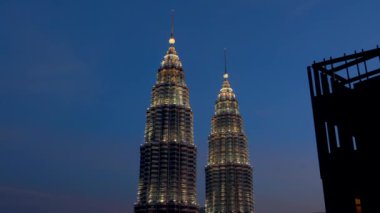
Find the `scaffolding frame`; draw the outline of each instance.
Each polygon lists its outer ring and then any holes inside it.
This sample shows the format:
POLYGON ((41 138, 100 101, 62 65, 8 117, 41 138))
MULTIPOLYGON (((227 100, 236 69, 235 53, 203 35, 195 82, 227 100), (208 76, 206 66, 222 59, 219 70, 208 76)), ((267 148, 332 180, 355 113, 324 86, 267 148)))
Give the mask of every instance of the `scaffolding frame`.
POLYGON ((378 46, 374 49, 359 52, 349 55, 344 54, 342 57, 325 59, 319 62, 315 62, 307 69, 313 112, 318 156, 325 201, 326 213, 365 213, 380 212, 376 195, 380 187, 380 178, 377 171, 380 165, 380 106, 379 102, 380 94, 380 50, 378 46))

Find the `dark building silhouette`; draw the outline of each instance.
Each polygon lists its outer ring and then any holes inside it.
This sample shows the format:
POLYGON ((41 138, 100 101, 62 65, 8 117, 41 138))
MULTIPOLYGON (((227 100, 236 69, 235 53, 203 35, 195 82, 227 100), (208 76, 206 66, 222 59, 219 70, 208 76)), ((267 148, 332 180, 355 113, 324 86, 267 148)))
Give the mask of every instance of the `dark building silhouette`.
POLYGON ((193 115, 189 101, 189 92, 185 82, 185 77, 181 62, 174 46, 175 40, 172 32, 169 42, 170 46, 158 70, 156 84, 153 86, 151 104, 147 111, 145 131, 145 141, 140 148, 140 168, 137 201, 134 208, 136 213, 166 213, 170 212, 193 213, 198 213, 198 205, 196 201, 196 147, 193 141, 193 115))
POLYGON ((223 84, 215 104, 215 112, 211 122, 211 132, 208 141, 208 162, 205 169, 206 175, 206 200, 205 205, 207 213, 253 213, 254 209, 253 203, 252 168, 249 161, 248 148, 248 141, 243 130, 243 122, 239 110, 238 102, 229 82, 227 73, 225 73, 223 84))
POLYGON ((199 213, 206 213, 205 208, 206 207, 200 207, 199 213))
POLYGON ((380 195, 380 178, 379 174, 380 160, 380 48, 374 49, 340 57, 313 63, 308 69, 308 75, 313 109, 316 138, 320 169, 324 193, 326 213, 380 213, 379 201, 380 195))

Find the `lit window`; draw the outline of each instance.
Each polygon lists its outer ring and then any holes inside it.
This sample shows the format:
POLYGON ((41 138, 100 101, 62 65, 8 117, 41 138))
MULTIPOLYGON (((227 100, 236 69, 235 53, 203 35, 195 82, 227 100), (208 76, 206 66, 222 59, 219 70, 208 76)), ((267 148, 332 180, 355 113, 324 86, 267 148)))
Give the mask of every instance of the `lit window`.
POLYGON ((355 198, 355 205, 356 213, 362 213, 361 200, 360 198, 355 198))

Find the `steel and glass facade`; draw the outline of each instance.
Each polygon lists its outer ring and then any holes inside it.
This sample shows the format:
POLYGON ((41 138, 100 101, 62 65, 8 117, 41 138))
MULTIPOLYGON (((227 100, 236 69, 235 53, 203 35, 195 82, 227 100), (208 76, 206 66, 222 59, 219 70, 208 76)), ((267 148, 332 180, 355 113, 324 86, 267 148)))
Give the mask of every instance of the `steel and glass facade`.
POLYGON ((193 114, 189 102, 189 92, 185 82, 185 77, 181 62, 174 46, 174 39, 172 35, 169 41, 170 45, 168 50, 158 70, 156 84, 153 86, 151 104, 147 111, 145 131, 145 141, 140 148, 140 169, 137 200, 134 208, 136 213, 161 213, 165 212, 198 213, 199 209, 196 199, 196 158, 197 150, 193 140, 193 114))
POLYGON ((228 80, 228 74, 225 72, 223 84, 215 104, 215 112, 211 122, 211 131, 208 142, 208 163, 206 167, 206 212, 211 213, 228 213, 232 212, 239 213, 252 213, 254 209, 253 185, 252 168, 249 161, 247 138, 243 130, 243 125, 242 118, 240 114, 237 100, 228 80))

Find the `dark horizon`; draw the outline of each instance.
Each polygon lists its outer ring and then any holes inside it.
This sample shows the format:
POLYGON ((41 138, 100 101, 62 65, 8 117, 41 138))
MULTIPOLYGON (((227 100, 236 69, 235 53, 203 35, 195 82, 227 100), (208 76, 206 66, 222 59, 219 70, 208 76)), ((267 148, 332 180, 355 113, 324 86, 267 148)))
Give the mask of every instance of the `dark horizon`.
POLYGON ((238 98, 245 130, 249 143, 250 160, 254 166, 255 211, 262 213, 299 213, 324 211, 322 185, 319 172, 310 97, 307 79, 306 67, 314 61, 373 48, 379 43, 380 30, 377 26, 379 1, 350 1, 296 0, 280 1, 270 0, 263 2, 246 0, 228 1, 193 1, 189 2, 167 1, 96 1, 2 0, 0 6, 0 117, 0 212, 7 212, 131 212, 136 201, 140 145, 144 142, 145 113, 149 103, 158 67, 167 49, 170 32, 170 10, 175 9, 175 26, 176 48, 182 61, 190 94, 190 102, 194 115, 194 142, 198 148, 197 183, 198 202, 204 206, 205 194, 205 179, 204 168, 207 158, 207 140, 217 92, 220 88, 224 70, 223 48, 228 48, 228 66, 231 83, 238 98))

